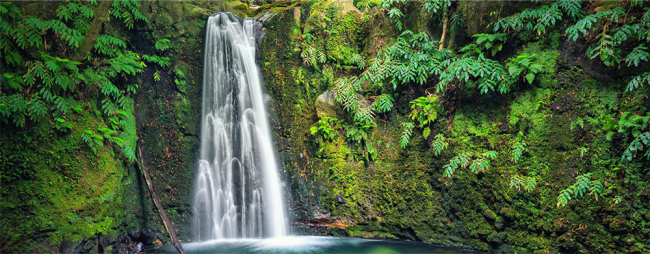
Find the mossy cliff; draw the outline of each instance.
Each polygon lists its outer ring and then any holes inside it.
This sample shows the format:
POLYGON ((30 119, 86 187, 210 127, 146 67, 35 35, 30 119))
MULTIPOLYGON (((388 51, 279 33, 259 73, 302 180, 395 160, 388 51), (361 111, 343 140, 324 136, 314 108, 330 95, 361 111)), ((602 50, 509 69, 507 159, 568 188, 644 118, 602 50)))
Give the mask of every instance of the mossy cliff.
MULTIPOLYGON (((50 122, 30 123, 26 128, 18 128, 10 124, 0 123, 0 159, 2 188, 0 229, 4 232, 0 237, 0 252, 82 252, 117 251, 117 244, 129 244, 127 232, 139 232, 144 229, 153 229, 155 236, 149 240, 159 245, 170 241, 148 192, 140 168, 122 155, 120 147, 109 143, 93 152, 80 137, 84 130, 106 125, 110 120, 101 114, 102 103, 90 94, 78 98, 82 103, 78 114, 67 121, 73 124, 67 127, 72 131, 58 131, 50 122)), ((132 30, 113 22, 99 27, 101 33, 124 39, 129 49, 140 54, 155 55, 169 58, 169 65, 164 67, 151 62, 134 78, 138 86, 135 96, 126 102, 126 123, 119 135, 133 150, 138 137, 144 142, 143 154, 156 189, 181 241, 191 241, 191 201, 194 167, 198 147, 202 78, 204 27, 210 13, 224 9, 224 2, 202 2, 141 1, 139 9, 149 22, 135 22, 132 30), (168 49, 154 47, 156 42, 167 40, 168 49)), ((57 18, 54 10, 63 3, 16 3, 23 13, 45 19, 57 18)))
MULTIPOLYGON (((287 190, 291 195, 292 222, 297 232, 372 237, 404 238, 438 244, 501 252, 648 252, 650 212, 647 202, 647 163, 621 163, 620 152, 631 141, 622 136, 610 141, 599 129, 580 122, 587 118, 627 111, 644 112, 648 106, 647 100, 639 99, 640 92, 624 93, 623 75, 596 62, 585 60, 581 46, 557 32, 531 39, 525 34, 510 38, 497 57, 504 59, 518 53, 537 54, 543 67, 532 84, 517 83, 509 93, 480 95, 471 84, 454 92, 459 99, 441 106, 446 109, 431 126, 431 135, 426 139, 420 130, 415 130, 407 147, 400 148, 401 123, 409 121, 410 101, 422 96, 433 83, 397 87, 393 92, 396 106, 388 113, 378 113, 375 126, 367 129, 364 139, 351 135, 352 116, 327 93, 337 78, 360 74, 353 59, 355 54, 371 60, 379 49, 395 40, 397 32, 381 13, 362 11, 350 2, 327 2, 296 2, 264 6, 252 13, 262 18, 265 32, 260 48, 260 64, 268 92, 273 99, 271 109, 277 120, 274 126, 275 139, 285 164, 287 190), (565 207, 556 205, 559 192, 575 182, 575 176, 602 169, 607 194, 597 200, 589 195, 572 200, 565 207), (465 151, 486 151, 498 151, 498 157, 490 163, 489 170, 477 174, 461 169, 451 178, 443 177, 444 167, 452 157, 465 151), (537 180, 537 185, 531 192, 511 186, 512 176, 527 176, 537 180), (436 156, 430 144, 436 133, 445 134, 449 147, 436 156), (527 148, 520 159, 513 161, 510 150, 518 140, 525 140, 527 148), (322 227, 314 231, 311 227, 320 223, 322 227)), ((452 35, 447 47, 460 49, 462 41, 472 41, 464 35, 485 32, 485 25, 494 19, 485 13, 492 11, 514 12, 523 8, 517 4, 462 2, 458 9, 465 10, 466 27, 452 35)), ((403 20, 408 29, 428 32, 435 38, 440 24, 409 12, 403 20)), ((370 101, 374 90, 368 88, 358 97, 370 101)))

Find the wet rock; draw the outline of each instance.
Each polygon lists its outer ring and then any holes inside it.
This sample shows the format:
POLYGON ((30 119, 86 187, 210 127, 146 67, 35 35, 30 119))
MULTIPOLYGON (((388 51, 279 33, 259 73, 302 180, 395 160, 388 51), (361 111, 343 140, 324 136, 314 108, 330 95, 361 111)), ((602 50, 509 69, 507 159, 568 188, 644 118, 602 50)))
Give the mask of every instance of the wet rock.
POLYGON ((129 236, 133 241, 137 241, 140 236, 141 232, 137 230, 132 231, 128 232, 129 236))
POLYGON ((151 245, 155 239, 156 233, 153 229, 149 228, 142 230, 139 240, 146 245, 151 245))
POLYGON ((347 203, 343 198, 341 195, 336 195, 336 201, 340 204, 347 204, 347 203))

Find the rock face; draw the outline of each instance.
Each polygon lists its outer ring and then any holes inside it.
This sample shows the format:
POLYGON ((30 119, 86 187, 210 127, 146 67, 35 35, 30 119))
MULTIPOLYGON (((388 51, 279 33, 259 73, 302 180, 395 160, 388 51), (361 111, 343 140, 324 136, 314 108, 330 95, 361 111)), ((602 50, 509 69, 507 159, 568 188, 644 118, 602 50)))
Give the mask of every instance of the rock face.
POLYGON ((315 102, 315 106, 318 117, 321 118, 325 117, 338 118, 336 102, 333 94, 330 89, 318 96, 315 102))
POLYGON ((222 10, 226 12, 230 12, 234 14, 239 16, 244 17, 248 16, 249 10, 250 10, 248 5, 246 2, 234 1, 224 1, 223 4, 223 8, 222 10))

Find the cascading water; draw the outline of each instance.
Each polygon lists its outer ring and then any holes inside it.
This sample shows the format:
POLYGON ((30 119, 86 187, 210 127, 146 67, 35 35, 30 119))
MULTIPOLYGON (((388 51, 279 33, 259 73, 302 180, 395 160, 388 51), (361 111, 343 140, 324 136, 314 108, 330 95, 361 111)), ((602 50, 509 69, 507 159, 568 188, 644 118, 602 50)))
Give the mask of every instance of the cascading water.
POLYGON ((260 75, 255 60, 254 21, 249 19, 242 21, 230 13, 219 13, 210 16, 207 22, 203 90, 202 118, 201 123, 201 152, 196 183, 196 190, 194 203, 196 240, 204 240, 228 238, 277 237, 287 235, 284 206, 278 170, 270 134, 270 130, 264 102, 260 75))

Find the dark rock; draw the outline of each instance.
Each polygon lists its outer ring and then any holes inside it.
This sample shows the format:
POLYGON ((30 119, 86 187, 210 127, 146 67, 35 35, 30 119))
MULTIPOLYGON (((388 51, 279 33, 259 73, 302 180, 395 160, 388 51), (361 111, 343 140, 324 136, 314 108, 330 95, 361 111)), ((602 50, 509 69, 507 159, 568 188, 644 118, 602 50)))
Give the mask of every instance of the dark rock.
POLYGON ((347 203, 343 198, 341 195, 336 195, 336 201, 340 204, 347 204, 347 203))
POLYGON ((141 234, 139 240, 146 245, 151 245, 155 239, 156 233, 153 229, 149 228, 141 230, 141 234))
POLYGON ((85 252, 89 251, 95 248, 95 241, 91 240, 89 240, 83 245, 83 249, 81 249, 85 252))
POLYGON ((78 241, 73 243, 69 241, 63 241, 61 244, 59 249, 60 253, 73 253, 73 250, 77 249, 78 247, 81 243, 81 241, 78 241))
POLYGON ((140 237, 141 232, 137 230, 133 230, 135 231, 131 231, 128 233, 130 238, 135 241, 140 237))
POLYGON ((131 240, 130 239, 127 233, 126 233, 124 234, 123 234, 119 236, 118 237, 118 243, 127 243, 131 240))

